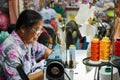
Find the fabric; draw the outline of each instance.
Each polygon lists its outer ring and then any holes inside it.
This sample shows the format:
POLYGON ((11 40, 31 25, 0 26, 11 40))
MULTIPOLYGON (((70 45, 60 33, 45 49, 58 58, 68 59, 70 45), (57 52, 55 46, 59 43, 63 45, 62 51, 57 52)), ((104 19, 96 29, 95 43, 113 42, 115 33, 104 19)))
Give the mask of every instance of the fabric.
POLYGON ((82 36, 86 36, 86 38, 87 40, 85 41, 90 42, 91 42, 92 38, 94 37, 97 32, 98 28, 97 30, 97 26, 95 26, 88 24, 84 24, 86 25, 81 25, 83 26, 79 28, 79 32, 80 31, 82 36))
POLYGON ((47 9, 43 9, 39 12, 42 16, 44 21, 47 20, 49 20, 50 21, 52 17, 51 16, 47 9))
MULTIPOLYGON (((4 63, 2 63, 4 70, 8 78, 8 80, 19 80, 21 79, 15 67, 19 64, 22 64, 23 68, 23 70, 24 70, 26 74, 30 74, 34 72, 36 72, 36 66, 34 66, 38 63, 35 61, 37 61, 43 58, 44 52, 45 54, 46 47, 44 45, 40 44, 37 42, 36 42, 32 44, 29 44, 26 48, 24 45, 22 41, 18 35, 17 36, 16 32, 13 31, 0 46, 1 46, 0 49, 2 53, 0 56, 2 58, 0 58, 1 60, 0 61, 4 61, 4 63)), ((41 66, 40 64, 39 67, 41 66)))
POLYGON ((59 28, 57 32, 57 34, 59 37, 61 42, 60 43, 61 50, 63 53, 66 49, 66 40, 65 42, 66 35, 66 31, 64 30, 61 29, 63 28, 59 28))
POLYGON ((38 41, 40 43, 46 45, 44 46, 49 46, 47 45, 52 44, 51 36, 50 35, 44 27, 42 30, 43 31, 41 35, 39 36, 38 41))
POLYGON ((120 18, 118 16, 115 20, 114 30, 113 34, 114 32, 113 39, 116 40, 119 36, 120 38, 120 18))
POLYGON ((5 13, 0 13, 0 30, 7 30, 8 26, 10 22, 9 20, 9 16, 5 13))
POLYGON ((56 17, 58 20, 62 20, 63 19, 61 14, 57 13, 56 12, 56 17))
POLYGON ((55 20, 56 16, 56 11, 54 9, 50 8, 46 10, 49 12, 49 13, 52 19, 54 18, 55 20))
POLYGON ((19 2, 18 6, 19 4, 19 11, 18 9, 19 15, 24 9, 24 4, 23 6, 24 2, 23 0, 18 0, 19 2))
MULTIPOLYGON (((9 33, 5 31, 1 31, 0 34, 0 44, 7 38, 9 34, 7 34, 9 33)), ((6 77, 4 73, 3 74, 3 69, 1 64, 3 63, 0 61, 0 80, 7 80, 5 79, 6 77)), ((0 55, 1 53, 1 48, 0 50, 0 55)), ((1 61, 1 57, 0 59, 1 61)))
POLYGON ((109 9, 110 8, 114 8, 115 7, 113 2, 106 2, 108 3, 104 3, 104 5, 102 9, 102 11, 105 11, 109 9))
MULTIPOLYGON (((97 7, 96 5, 96 9, 101 11, 105 11, 111 8, 114 8, 115 7, 114 2, 104 2, 103 6, 102 7, 98 5, 97 7)), ((101 6, 101 3, 100 4, 101 6)))
POLYGON ((82 25, 80 24, 85 24, 88 20, 91 16, 92 17, 95 11, 95 7, 93 5, 90 9, 89 6, 91 5, 86 4, 88 5, 84 4, 80 4, 80 8, 76 16, 75 17, 75 22, 76 20, 77 24, 82 25), (83 12, 84 12, 84 13, 83 14, 83 12))
POLYGON ((44 8, 39 12, 42 16, 44 21, 45 20, 50 20, 54 18, 55 20, 56 16, 56 11, 54 9, 50 8, 46 9, 44 8))
POLYGON ((50 22, 51 25, 56 33, 57 29, 58 31, 58 24, 56 20, 54 19, 53 18, 50 22))
POLYGON ((18 16, 18 0, 8 0, 9 5, 9 9, 10 21, 11 24, 15 24, 17 20, 18 16))
POLYGON ((62 15, 63 18, 64 12, 62 6, 54 6, 54 10, 58 13, 62 15))
POLYGON ((0 34, 0 44, 6 39, 9 34, 7 33, 9 32, 1 31, 0 34))
POLYGON ((34 7, 36 8, 34 9, 38 11, 40 7, 40 2, 39 1, 41 0, 33 0, 33 4, 36 5, 34 7))
POLYGON ((114 10, 109 10, 106 12, 108 17, 113 18, 115 17, 115 13, 114 10))

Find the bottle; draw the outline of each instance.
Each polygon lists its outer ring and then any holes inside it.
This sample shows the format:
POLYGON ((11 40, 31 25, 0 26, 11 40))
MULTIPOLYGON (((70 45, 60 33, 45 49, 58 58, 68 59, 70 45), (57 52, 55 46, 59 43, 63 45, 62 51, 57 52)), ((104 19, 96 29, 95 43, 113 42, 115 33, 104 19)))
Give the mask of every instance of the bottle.
POLYGON ((75 45, 70 45, 69 50, 69 68, 75 68, 75 62, 76 64, 75 55, 75 51, 76 49, 75 45))

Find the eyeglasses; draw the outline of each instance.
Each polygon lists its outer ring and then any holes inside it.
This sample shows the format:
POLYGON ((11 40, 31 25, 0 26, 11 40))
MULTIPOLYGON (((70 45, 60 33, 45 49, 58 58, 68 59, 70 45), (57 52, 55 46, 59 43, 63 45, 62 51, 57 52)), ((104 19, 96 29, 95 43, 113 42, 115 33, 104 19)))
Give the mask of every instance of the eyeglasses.
POLYGON ((32 30, 35 34, 41 34, 43 32, 40 28, 40 30, 35 30, 33 27, 32 30))

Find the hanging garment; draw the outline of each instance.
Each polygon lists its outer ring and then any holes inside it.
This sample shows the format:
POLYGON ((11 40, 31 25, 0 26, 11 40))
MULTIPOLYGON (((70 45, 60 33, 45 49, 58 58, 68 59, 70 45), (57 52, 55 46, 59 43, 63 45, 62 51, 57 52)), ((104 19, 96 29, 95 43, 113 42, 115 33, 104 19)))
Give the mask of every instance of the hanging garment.
POLYGON ((18 16, 18 0, 8 0, 9 8, 10 21, 11 24, 15 24, 17 20, 18 16))
POLYGON ((116 38, 120 37, 120 32, 119 34, 120 30, 120 18, 118 16, 115 20, 114 30, 113 35, 113 39, 116 40, 116 38))
POLYGON ((93 17, 93 15, 95 11, 95 6, 92 6, 91 9, 89 4, 80 4, 80 8, 76 16, 75 17, 75 22, 76 20, 77 24, 82 25, 80 24, 85 24, 92 15, 93 17), (84 12, 84 13, 83 14, 83 12, 84 12))
POLYGON ((9 22, 9 18, 7 14, 5 13, 0 13, 0 30, 7 30, 7 29, 9 22))

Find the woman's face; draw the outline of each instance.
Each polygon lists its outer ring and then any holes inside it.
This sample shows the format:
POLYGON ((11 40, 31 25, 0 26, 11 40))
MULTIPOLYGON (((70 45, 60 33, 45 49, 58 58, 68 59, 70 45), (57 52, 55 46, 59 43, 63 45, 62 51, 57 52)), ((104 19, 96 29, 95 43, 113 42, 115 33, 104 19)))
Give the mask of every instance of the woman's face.
POLYGON ((26 28, 25 31, 23 38, 23 42, 26 44, 28 44, 36 42, 38 39, 38 38, 42 32, 43 23, 42 19, 40 22, 39 20, 39 23, 33 26, 33 28, 27 30, 26 28))

